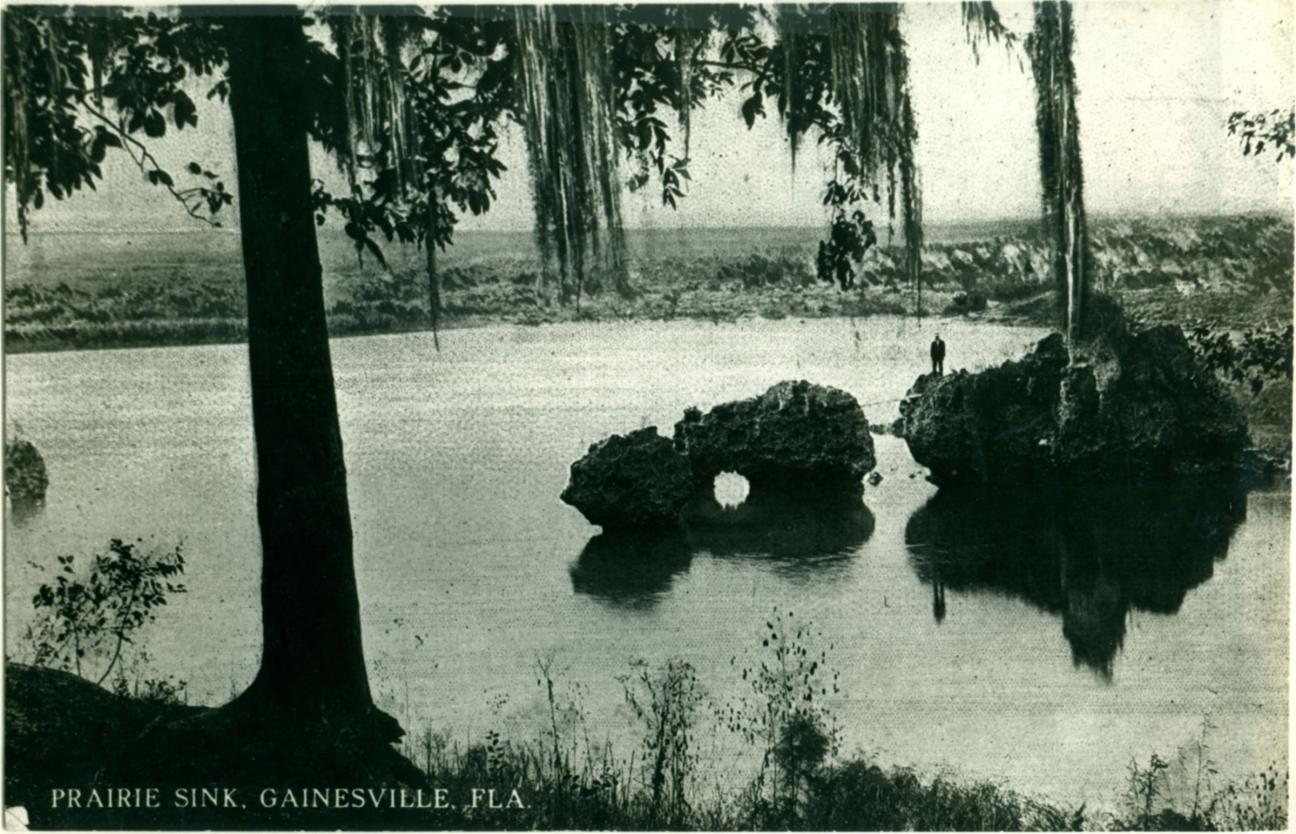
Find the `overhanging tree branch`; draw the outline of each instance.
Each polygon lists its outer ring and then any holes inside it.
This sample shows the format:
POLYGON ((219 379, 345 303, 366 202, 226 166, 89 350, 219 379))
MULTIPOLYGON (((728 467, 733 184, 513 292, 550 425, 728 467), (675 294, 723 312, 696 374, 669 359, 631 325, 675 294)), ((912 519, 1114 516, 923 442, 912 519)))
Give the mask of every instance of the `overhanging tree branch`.
POLYGON ((213 217, 203 215, 199 210, 205 201, 213 215, 220 205, 231 203, 233 198, 221 188, 211 189, 196 187, 181 190, 176 188, 172 177, 160 164, 144 144, 128 132, 120 122, 115 122, 105 113, 88 103, 82 103, 83 108, 118 138, 122 148, 153 185, 163 186, 185 210, 189 216, 218 229, 223 225, 213 217), (213 198, 219 203, 213 208, 213 198))

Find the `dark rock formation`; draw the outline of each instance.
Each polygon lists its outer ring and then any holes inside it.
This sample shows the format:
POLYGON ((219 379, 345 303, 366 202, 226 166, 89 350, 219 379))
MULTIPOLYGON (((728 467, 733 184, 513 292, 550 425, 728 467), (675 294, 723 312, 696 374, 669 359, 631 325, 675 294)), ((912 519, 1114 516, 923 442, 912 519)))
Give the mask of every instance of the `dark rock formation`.
POLYGON ((718 405, 705 415, 693 407, 675 427, 675 447, 689 458, 696 483, 706 488, 718 473, 732 471, 748 479, 753 495, 765 490, 788 491, 810 486, 819 491, 860 492, 862 477, 875 466, 873 443, 863 410, 853 396, 836 388, 813 385, 803 380, 780 382, 758 397, 718 405))
MULTIPOLYGON (((725 528, 750 527, 750 521, 766 509, 810 502, 822 514, 832 507, 861 508, 862 477, 875 467, 873 444, 865 414, 851 394, 802 381, 784 381, 757 397, 718 405, 705 415, 693 407, 676 426, 673 444, 652 427, 599 442, 571 467, 571 479, 561 498, 607 531, 669 528, 683 521, 681 512, 692 497, 694 505, 715 505, 714 480, 720 472, 734 472, 746 478, 752 489, 742 512, 726 515, 725 528)), ((866 525, 871 533, 871 515, 868 524, 849 523, 848 540, 866 525)))
POLYGON ((931 470, 931 480, 941 485, 961 481, 1018 483, 1058 478, 1079 479, 1217 471, 1237 466, 1248 443, 1246 425, 1240 409, 1211 372, 1201 367, 1178 326, 1163 325, 1132 333, 1126 331, 1118 312, 1104 306, 1099 335, 1078 347, 1074 364, 1061 335, 1050 335, 1025 357, 982 372, 920 376, 901 404, 902 433, 915 460, 931 470))
POLYGON ((44 501, 49 482, 45 462, 36 447, 29 441, 20 438, 11 441, 5 445, 5 489, 14 506, 38 504, 44 501))
POLYGON ((671 440, 660 436, 655 427, 648 427, 625 435, 614 435, 591 446, 587 454, 571 466, 569 483, 561 496, 562 500, 578 509, 592 523, 611 529, 669 527, 678 524, 680 511, 694 491, 694 481, 688 460, 676 450, 671 440))

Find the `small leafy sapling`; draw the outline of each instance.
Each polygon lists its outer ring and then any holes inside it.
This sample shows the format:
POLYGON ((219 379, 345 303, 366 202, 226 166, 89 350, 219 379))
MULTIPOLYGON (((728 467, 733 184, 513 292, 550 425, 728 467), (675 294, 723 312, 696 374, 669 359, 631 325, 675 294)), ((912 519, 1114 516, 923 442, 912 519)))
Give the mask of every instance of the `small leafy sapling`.
POLYGON ((1169 768, 1169 763, 1158 754, 1152 753, 1146 768, 1140 766, 1136 760, 1131 760, 1128 766, 1128 778, 1127 799, 1131 808, 1138 816, 1138 828, 1148 831, 1153 818, 1153 810, 1156 802, 1163 796, 1166 786, 1166 772, 1169 768))
MULTIPOLYGON (((839 751, 840 731, 825 703, 831 697, 840 695, 839 673, 829 668, 828 657, 833 645, 816 651, 812 645, 824 636, 809 622, 796 622, 793 612, 775 609, 762 632, 760 657, 741 668, 741 678, 751 687, 751 693, 726 706, 720 713, 725 725, 750 745, 765 752, 756 790, 763 795, 767 772, 771 777, 770 805, 779 815, 795 817, 811 779, 818 769, 839 751)), ((735 657, 730 665, 738 665, 735 657)))
POLYGON ((122 662, 123 653, 142 627, 154 621, 158 608, 167 604, 168 595, 187 591, 177 580, 184 572, 185 562, 180 544, 170 550, 143 550, 141 540, 129 543, 115 538, 109 542, 107 552, 91 556, 87 569, 79 573, 74 555, 58 556, 58 572, 51 582, 41 584, 32 601, 37 615, 30 631, 35 644, 35 665, 62 668, 101 685, 122 662))

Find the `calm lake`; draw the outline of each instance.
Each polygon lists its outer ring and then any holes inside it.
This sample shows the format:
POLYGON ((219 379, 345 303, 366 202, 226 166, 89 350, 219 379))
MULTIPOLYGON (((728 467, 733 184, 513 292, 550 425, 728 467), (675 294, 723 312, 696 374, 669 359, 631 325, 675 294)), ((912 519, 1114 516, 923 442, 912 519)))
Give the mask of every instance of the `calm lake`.
MULTIPOLYGON (((684 409, 756 394, 783 378, 804 378, 853 392, 874 424, 894 419, 897 400, 920 371, 933 330, 948 343, 947 368, 979 368, 1021 354, 1042 332, 958 321, 864 320, 639 323, 486 328, 446 332, 438 354, 428 333, 333 341, 367 652, 375 695, 413 732, 430 725, 468 742, 493 729, 535 737, 542 725, 536 659, 551 659, 559 690, 580 702, 591 734, 628 750, 635 732, 617 679, 632 658, 691 660, 717 705, 744 692, 736 668, 760 658, 760 633, 774 606, 814 625, 842 687, 831 706, 845 734, 844 751, 866 750, 882 762, 993 779, 1061 801, 1114 803, 1132 757, 1171 756, 1209 725, 1210 752, 1227 778, 1286 761, 1289 493, 1184 488, 1090 490, 1062 496, 987 491, 971 498, 936 494, 899 439, 875 437, 882 484, 866 489, 864 523, 835 526, 801 518, 742 533, 632 546, 593 538, 599 531, 559 500, 570 462, 605 435, 655 424, 667 435, 684 409)), ((145 638, 154 670, 188 680, 191 701, 217 703, 252 679, 259 649, 258 542, 245 347, 207 346, 7 356, 6 415, 44 454, 52 479, 46 508, 23 522, 6 521, 6 650, 16 653, 33 591, 59 554, 89 554, 115 536, 185 546, 189 593, 175 598, 145 638)), ((702 747, 749 757, 718 728, 702 747)))

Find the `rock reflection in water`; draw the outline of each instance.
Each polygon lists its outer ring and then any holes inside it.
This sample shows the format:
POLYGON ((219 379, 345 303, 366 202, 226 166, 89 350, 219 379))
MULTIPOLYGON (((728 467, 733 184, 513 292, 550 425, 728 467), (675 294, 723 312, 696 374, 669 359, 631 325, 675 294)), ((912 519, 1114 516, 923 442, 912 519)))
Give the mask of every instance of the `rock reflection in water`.
POLYGON ((625 531, 599 533, 588 541, 570 571, 574 591, 611 604, 634 608, 651 607, 668 591, 675 577, 689 569, 692 556, 687 539, 681 531, 625 531))
POLYGON ((45 499, 18 498, 10 497, 8 516, 15 527, 23 527, 43 512, 45 505, 45 499))
POLYGON ((710 494, 697 498, 685 509, 684 520, 689 542, 694 552, 705 551, 715 556, 765 559, 778 572, 795 577, 820 573, 825 566, 848 562, 858 547, 868 540, 875 526, 874 516, 864 504, 859 493, 837 493, 815 494, 803 491, 789 492, 756 489, 742 504, 725 508, 710 494))
POLYGON ((873 532, 875 519, 858 494, 807 497, 760 493, 736 507, 722 507, 710 493, 697 498, 686 508, 684 529, 670 532, 635 532, 601 533, 591 538, 570 570, 574 591, 614 605, 636 608, 650 607, 667 593, 675 577, 687 571, 694 556, 703 554, 721 558, 754 560, 788 579, 821 580, 839 576, 857 550, 873 532))
POLYGON ((1073 664, 1088 666, 1110 680, 1114 658, 1122 646, 1128 613, 1133 609, 1160 614, 1177 613, 1188 591, 1212 577, 1214 562, 1224 558, 1233 532, 1246 516, 1246 490, 1226 481, 1183 480, 1132 485, 1012 490, 942 490, 911 516, 904 531, 910 562, 920 579, 933 587, 933 614, 938 623, 946 618, 945 591, 989 590, 1015 595, 1061 617, 1063 634, 1071 645, 1073 664))

